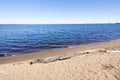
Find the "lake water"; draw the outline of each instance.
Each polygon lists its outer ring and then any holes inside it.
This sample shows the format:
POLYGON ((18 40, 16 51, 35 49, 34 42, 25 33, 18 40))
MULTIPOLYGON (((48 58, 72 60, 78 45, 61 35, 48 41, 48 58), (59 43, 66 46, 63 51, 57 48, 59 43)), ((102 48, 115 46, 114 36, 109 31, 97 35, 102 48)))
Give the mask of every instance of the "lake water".
POLYGON ((0 53, 4 54, 8 54, 25 53, 41 51, 47 49, 59 48, 62 47, 67 46, 78 45, 90 43, 97 42, 108 41, 118 39, 120 38, 120 24, 50 24, 46 25, 0 25, 0 53))

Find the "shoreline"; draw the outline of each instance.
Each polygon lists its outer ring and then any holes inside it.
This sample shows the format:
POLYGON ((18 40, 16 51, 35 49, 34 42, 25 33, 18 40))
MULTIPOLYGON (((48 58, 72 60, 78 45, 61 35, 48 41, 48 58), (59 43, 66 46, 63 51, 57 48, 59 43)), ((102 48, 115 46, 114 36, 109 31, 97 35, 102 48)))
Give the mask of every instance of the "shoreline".
POLYGON ((0 64, 0 79, 5 80, 28 80, 40 80, 38 79, 47 80, 120 80, 120 41, 118 40, 115 41, 105 42, 94 44, 90 44, 72 47, 66 49, 54 51, 47 51, 42 54, 37 53, 33 55, 25 56, 18 57, 9 59, 2 60, 0 60, 3 64, 0 64), (6 60, 6 62, 4 61, 6 60))
POLYGON ((23 61, 32 60, 39 58, 48 58, 46 57, 56 56, 62 54, 60 55, 64 54, 73 53, 85 50, 89 50, 99 48, 108 48, 106 49, 111 48, 116 48, 114 47, 119 48, 120 46, 119 47, 120 43, 120 40, 119 39, 117 40, 113 40, 106 42, 98 42, 92 43, 81 45, 75 46, 71 46, 67 48, 57 49, 49 50, 41 52, 31 53, 33 54, 27 54, 16 56, 1 58, 0 59, 0 65, 3 64, 11 63, 23 61))

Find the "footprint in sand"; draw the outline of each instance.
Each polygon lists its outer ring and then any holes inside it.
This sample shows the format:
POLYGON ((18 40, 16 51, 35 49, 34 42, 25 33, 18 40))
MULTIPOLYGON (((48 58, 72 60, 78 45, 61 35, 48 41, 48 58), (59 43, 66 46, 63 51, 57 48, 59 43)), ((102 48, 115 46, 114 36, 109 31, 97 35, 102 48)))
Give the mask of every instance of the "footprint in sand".
POLYGON ((0 70, 0 75, 4 75, 9 73, 8 72, 4 70, 0 70))

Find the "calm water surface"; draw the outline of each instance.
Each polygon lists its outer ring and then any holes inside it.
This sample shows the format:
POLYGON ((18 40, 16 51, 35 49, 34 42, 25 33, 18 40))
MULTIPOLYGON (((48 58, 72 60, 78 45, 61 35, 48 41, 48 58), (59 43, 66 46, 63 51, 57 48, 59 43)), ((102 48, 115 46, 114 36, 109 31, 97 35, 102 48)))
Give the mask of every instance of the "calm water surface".
POLYGON ((7 54, 26 53, 39 51, 47 49, 51 49, 64 46, 77 45, 90 43, 97 42, 107 41, 112 40, 119 39, 120 37, 120 24, 59 24, 53 25, 0 25, 0 53, 5 54, 7 54))

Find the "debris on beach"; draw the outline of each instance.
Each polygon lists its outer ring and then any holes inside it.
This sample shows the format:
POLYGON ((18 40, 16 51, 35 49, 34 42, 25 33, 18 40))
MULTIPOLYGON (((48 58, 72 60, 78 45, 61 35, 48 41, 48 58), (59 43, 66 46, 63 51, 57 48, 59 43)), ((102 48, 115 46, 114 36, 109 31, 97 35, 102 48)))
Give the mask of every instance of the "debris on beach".
POLYGON ((72 57, 84 54, 89 54, 89 52, 85 51, 87 52, 78 52, 74 53, 64 54, 56 56, 44 58, 39 59, 31 61, 30 64, 31 65, 35 63, 48 63, 53 62, 59 60, 63 60, 70 59, 72 57))
POLYGON ((94 50, 89 50, 81 51, 74 53, 63 54, 61 55, 51 57, 43 58, 35 60, 30 61, 30 65, 34 64, 35 63, 48 63, 60 60, 64 60, 69 59, 72 57, 80 55, 94 53, 94 52, 101 53, 107 53, 111 52, 109 53, 116 52, 120 52, 120 50, 114 50, 100 49, 92 49, 94 50))

